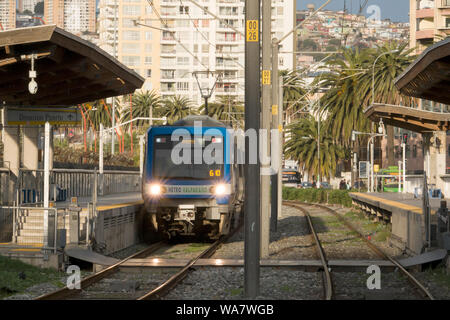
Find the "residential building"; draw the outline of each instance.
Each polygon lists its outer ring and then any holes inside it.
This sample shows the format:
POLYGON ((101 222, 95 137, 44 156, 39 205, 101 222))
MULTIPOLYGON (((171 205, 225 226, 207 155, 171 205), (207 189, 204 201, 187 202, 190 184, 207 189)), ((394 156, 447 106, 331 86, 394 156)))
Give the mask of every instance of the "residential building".
POLYGON ((135 24, 134 21, 156 28, 160 28, 161 24, 157 16, 154 11, 160 12, 159 0, 152 1, 153 7, 145 0, 100 0, 99 5, 99 15, 98 19, 99 25, 99 46, 124 64, 138 73, 146 79, 142 89, 150 91, 154 89, 159 92, 160 86, 160 37, 161 31, 140 25, 135 24))
POLYGON ((19 11, 22 12, 26 10, 30 11, 30 12, 34 13, 34 10, 37 3, 42 1, 44 0, 22 0, 19 2, 19 11), (20 3, 21 1, 22 5, 21 10, 20 7, 20 3))
POLYGON ((77 35, 80 35, 87 32, 94 33, 96 30, 96 0, 44 0, 44 19, 47 24, 56 24, 57 26, 77 35))
MULTIPOLYGON (((188 1, 181 1, 164 0, 160 1, 161 9, 161 16, 166 19, 170 30, 176 33, 162 32, 161 45, 161 95, 165 97, 176 95, 184 96, 190 99, 197 105, 204 104, 198 87, 211 88, 218 79, 210 101, 215 101, 225 97, 231 97, 243 102, 245 98, 244 89, 245 40, 243 35, 245 28, 245 2, 240 0, 228 0, 204 1, 200 3, 226 23, 239 31, 234 30, 221 21, 214 18, 205 11, 188 1), (193 72, 206 70, 215 71, 215 76, 200 75, 198 83, 192 75, 193 72)), ((280 39, 295 26, 292 11, 293 1, 278 1, 272 1, 272 36, 280 39)), ((279 69, 293 69, 293 40, 292 35, 283 41, 279 61, 279 69)))
MULTIPOLYGON (((124 64, 135 70, 147 79, 143 89, 156 89, 163 99, 175 95, 187 97, 198 106, 204 103, 198 85, 205 89, 216 85, 210 101, 214 101, 222 97, 233 97, 240 101, 244 101, 244 89, 245 39, 240 33, 244 33, 245 14, 244 10, 245 2, 241 0, 205 0, 198 3, 240 32, 234 30, 188 0, 167 0, 153 1, 153 7, 145 0, 100 0, 99 15, 100 47, 116 57, 124 64), (211 70, 215 76, 200 74, 198 83, 192 72, 211 70), (149 25, 163 30, 148 28, 149 25), (139 20, 139 24, 135 25, 133 20, 139 20)), ((292 12, 293 0, 272 0, 272 36, 280 38, 294 27, 294 20, 292 12)), ((283 41, 279 61, 279 69, 293 69, 293 39, 292 35, 283 41)))
POLYGON ((0 2, 0 30, 6 30, 15 28, 16 18, 16 0, 3 0, 1 1, 0 2))
POLYGON ((450 0, 410 0, 410 48, 416 48, 416 53, 421 53, 426 48, 435 42, 441 40, 449 35, 450 35, 450 0))

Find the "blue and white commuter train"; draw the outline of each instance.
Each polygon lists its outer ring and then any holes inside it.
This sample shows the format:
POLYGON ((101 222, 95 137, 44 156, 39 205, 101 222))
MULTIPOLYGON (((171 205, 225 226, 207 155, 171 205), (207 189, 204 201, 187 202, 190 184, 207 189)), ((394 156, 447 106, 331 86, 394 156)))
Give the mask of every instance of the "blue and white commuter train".
POLYGON ((156 126, 149 129, 147 133, 147 147, 145 157, 142 191, 146 211, 147 225, 152 231, 170 238, 178 236, 200 236, 215 239, 227 233, 238 223, 244 196, 244 172, 243 161, 236 161, 243 158, 244 149, 237 142, 235 131, 221 122, 207 116, 189 116, 170 125, 156 126))

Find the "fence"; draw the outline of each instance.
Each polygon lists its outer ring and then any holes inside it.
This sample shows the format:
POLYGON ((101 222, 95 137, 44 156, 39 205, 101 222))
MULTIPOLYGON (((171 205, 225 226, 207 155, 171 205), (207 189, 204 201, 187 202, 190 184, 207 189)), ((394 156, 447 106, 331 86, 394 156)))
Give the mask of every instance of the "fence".
POLYGON ((25 207, 3 206, 0 209, 0 241, 2 241, 2 247, 9 246, 19 246, 23 248, 29 247, 47 249, 56 252, 57 248, 63 246, 60 242, 66 239, 62 239, 66 232, 57 232, 64 228, 66 209, 34 207, 25 207))
POLYGON ((13 195, 11 191, 12 187, 11 184, 11 173, 10 169, 0 168, 0 205, 5 204, 10 204, 13 200, 13 195))
POLYGON ((8 247, 33 248, 38 248, 47 250, 51 250, 55 253, 60 248, 65 247, 67 243, 83 244, 90 245, 95 232, 94 232, 97 216, 96 210, 92 203, 89 203, 87 210, 80 211, 80 207, 72 206, 64 208, 54 208, 14 206, 0 206, 0 240, 2 248, 8 247))
MULTIPOLYGON (((101 196, 115 193, 136 192, 140 192, 140 173, 136 171, 113 171, 115 170, 104 171, 103 175, 98 172, 93 170, 73 169, 54 169, 50 171, 50 201, 63 201, 71 197, 91 197, 94 192, 95 175, 97 175, 98 181, 98 192, 101 196)), ((43 198, 44 182, 44 170, 33 170, 21 169, 19 175, 19 182, 18 186, 19 194, 19 203, 41 203, 43 198)))

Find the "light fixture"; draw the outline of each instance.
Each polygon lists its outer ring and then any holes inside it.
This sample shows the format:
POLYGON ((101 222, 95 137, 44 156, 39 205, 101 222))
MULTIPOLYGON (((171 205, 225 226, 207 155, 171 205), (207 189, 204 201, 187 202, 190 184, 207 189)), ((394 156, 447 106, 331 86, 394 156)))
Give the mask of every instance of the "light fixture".
POLYGON ((36 94, 38 89, 38 85, 35 79, 37 76, 37 74, 35 70, 34 69, 34 61, 36 57, 36 55, 35 54, 31 54, 31 69, 29 72, 29 78, 31 79, 28 85, 28 87, 30 94, 36 94))
POLYGON ((226 191, 226 188, 224 184, 219 184, 215 186, 214 191, 215 195, 221 196, 219 195, 224 195, 226 191))
POLYGON ((150 187, 150 194, 153 196, 157 196, 161 194, 162 190, 161 186, 158 184, 152 184, 150 187))
POLYGON ((384 124, 382 118, 380 118, 378 130, 379 134, 384 134, 384 124))

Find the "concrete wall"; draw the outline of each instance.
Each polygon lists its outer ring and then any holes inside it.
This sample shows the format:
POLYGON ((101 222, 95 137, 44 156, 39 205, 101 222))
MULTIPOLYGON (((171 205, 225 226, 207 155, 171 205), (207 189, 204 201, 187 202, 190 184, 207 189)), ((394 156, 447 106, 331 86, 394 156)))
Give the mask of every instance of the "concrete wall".
POLYGON ((394 209, 392 213, 391 222, 392 220, 392 230, 393 240, 400 241, 401 245, 400 246, 404 245, 407 250, 411 251, 416 254, 420 254, 425 243, 424 216, 421 214, 399 209, 394 209))
POLYGON ((416 254, 422 253, 422 249, 426 243, 424 227, 425 223, 423 214, 393 206, 387 203, 366 198, 355 193, 352 193, 353 204, 360 208, 363 211, 381 220, 390 221, 392 226, 392 231, 390 240, 391 244, 409 253, 416 254))
POLYGON ((422 194, 423 184, 423 176, 421 175, 407 175, 406 178, 406 183, 405 185, 406 189, 406 193, 409 193, 414 194, 416 188, 419 188, 419 194, 422 194))
POLYGON ((109 254, 126 248, 138 243, 142 235, 142 224, 141 205, 132 205, 128 206, 104 210, 98 212, 98 216, 95 227, 95 240, 99 248, 104 248, 100 253, 105 254, 109 254))

